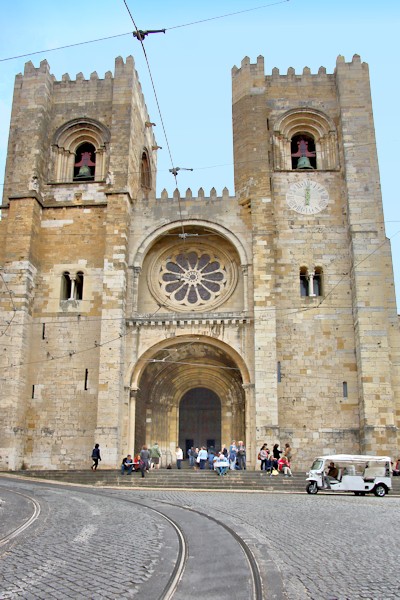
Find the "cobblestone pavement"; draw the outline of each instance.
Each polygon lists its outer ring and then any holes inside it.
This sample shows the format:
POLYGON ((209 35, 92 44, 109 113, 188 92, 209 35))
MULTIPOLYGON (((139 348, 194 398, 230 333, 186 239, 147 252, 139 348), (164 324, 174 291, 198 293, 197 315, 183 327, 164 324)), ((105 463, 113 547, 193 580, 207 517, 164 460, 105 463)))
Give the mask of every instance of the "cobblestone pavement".
MULTIPOLYGON (((7 505, 10 501, 4 490, 12 487, 32 495, 39 501, 42 509, 39 519, 16 540, 0 549, 0 598, 48 599, 85 598, 96 600, 100 598, 118 599, 131 598, 149 600, 158 599, 161 579, 166 582, 176 554, 176 536, 163 519, 135 504, 116 502, 116 498, 132 500, 161 509, 167 503, 176 506, 190 507, 220 519, 242 536, 254 553, 264 575, 264 583, 280 580, 283 590, 280 597, 289 600, 313 599, 318 600, 387 600, 400 598, 398 567, 400 551, 400 499, 334 495, 319 495, 170 491, 98 490, 100 495, 89 495, 76 486, 68 488, 0 479, 0 519, 6 518, 9 513, 16 521, 16 509, 8 513, 7 505)), ((218 558, 219 547, 209 549, 211 561, 218 558)), ((197 600, 195 594, 187 600, 197 600)), ((265 598, 271 597, 266 589, 265 598)))

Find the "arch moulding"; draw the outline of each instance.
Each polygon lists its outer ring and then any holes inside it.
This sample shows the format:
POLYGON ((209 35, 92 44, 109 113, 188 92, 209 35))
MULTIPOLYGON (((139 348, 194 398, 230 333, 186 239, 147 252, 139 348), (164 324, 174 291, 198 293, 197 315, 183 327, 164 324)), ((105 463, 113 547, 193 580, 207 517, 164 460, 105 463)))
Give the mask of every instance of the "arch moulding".
POLYGON ((250 375, 246 363, 240 354, 234 349, 226 343, 214 338, 202 335, 198 336, 188 335, 183 335, 172 338, 165 339, 148 349, 140 356, 136 362, 129 365, 125 382, 125 386, 134 390, 138 388, 141 375, 148 364, 160 351, 165 350, 172 346, 192 342, 212 346, 225 353, 237 366, 242 377, 243 385, 250 383, 250 375))
POLYGON ((205 227, 218 233, 232 244, 238 253, 241 265, 248 265, 248 259, 246 251, 242 243, 236 235, 223 226, 209 221, 197 219, 190 219, 188 220, 171 222, 158 228, 145 238, 140 245, 136 252, 132 265, 133 268, 141 268, 145 257, 149 250, 156 242, 170 231, 182 226, 187 227, 192 226, 201 227, 205 227))

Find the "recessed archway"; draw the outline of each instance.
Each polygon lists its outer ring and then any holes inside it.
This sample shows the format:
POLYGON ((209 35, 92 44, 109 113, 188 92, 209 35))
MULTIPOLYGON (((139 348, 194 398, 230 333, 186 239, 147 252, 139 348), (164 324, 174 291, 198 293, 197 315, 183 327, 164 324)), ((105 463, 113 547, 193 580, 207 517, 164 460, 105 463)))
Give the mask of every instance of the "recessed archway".
MULTIPOLYGON (((164 464, 174 461, 175 446, 179 444, 185 451, 186 439, 193 439, 193 443, 204 445, 212 439, 217 446, 229 443, 231 439, 246 439, 246 396, 245 385, 248 374, 239 356, 233 349, 220 342, 204 336, 193 338, 182 336, 182 339, 170 339, 167 348, 164 343, 153 350, 151 355, 147 354, 146 364, 137 365, 137 385, 132 393, 131 404, 131 441, 129 447, 134 446, 136 452, 144 444, 150 445, 157 440, 165 455, 164 464), (195 434, 192 424, 193 435, 185 435, 181 426, 181 409, 187 412, 200 396, 209 398, 210 404, 204 410, 218 410, 217 426, 212 430, 206 426, 195 434), (238 360, 233 359, 237 354, 238 360), (193 398, 182 402, 186 398, 193 398)), ((136 373, 132 372, 132 383, 136 373)))

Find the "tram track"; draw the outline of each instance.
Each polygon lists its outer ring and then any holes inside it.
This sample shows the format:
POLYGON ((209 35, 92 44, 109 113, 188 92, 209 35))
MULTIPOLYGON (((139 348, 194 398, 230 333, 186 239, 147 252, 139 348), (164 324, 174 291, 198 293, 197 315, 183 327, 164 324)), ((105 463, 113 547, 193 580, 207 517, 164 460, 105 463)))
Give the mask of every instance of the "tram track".
MULTIPOLYGON (((162 590, 157 596, 157 600, 170 600, 185 597, 191 576, 191 564, 187 562, 192 556, 193 547, 198 558, 200 548, 196 548, 196 537, 191 530, 191 526, 204 529, 209 522, 208 530, 212 532, 214 540, 210 539, 209 544, 218 543, 224 536, 223 531, 235 544, 242 553, 243 560, 241 565, 247 564, 248 576, 242 576, 243 586, 247 585, 247 579, 251 584, 251 589, 242 590, 243 596, 237 588, 235 597, 245 597, 249 600, 263 600, 262 580, 257 561, 250 547, 236 531, 216 517, 188 506, 179 506, 164 500, 160 502, 157 508, 150 505, 152 499, 147 499, 142 496, 138 499, 120 497, 112 493, 74 486, 74 490, 89 496, 110 499, 114 502, 123 502, 127 504, 135 505, 152 513, 165 520, 174 531, 177 539, 177 552, 169 578, 162 590), (197 524, 193 523, 197 520, 197 524)), ((40 515, 40 505, 33 496, 12 490, 6 491, 22 495, 34 505, 32 516, 21 525, 0 539, 0 547, 23 533, 40 515)), ((202 568, 207 569, 204 573, 204 582, 208 576, 208 557, 205 561, 203 567, 196 558, 196 570, 201 572, 202 568)), ((34 484, 43 487, 49 487, 48 484, 36 482, 34 484)), ((71 489, 68 485, 57 486, 58 489, 71 489)), ((224 565, 221 565, 221 573, 224 569, 224 565)))
POLYGON ((33 510, 31 516, 23 523, 11 531, 4 535, 0 537, 0 548, 19 536, 34 523, 39 516, 41 511, 40 503, 34 498, 28 494, 5 488, 6 487, 1 486, 1 489, 12 495, 16 495, 25 499, 33 505, 33 510))

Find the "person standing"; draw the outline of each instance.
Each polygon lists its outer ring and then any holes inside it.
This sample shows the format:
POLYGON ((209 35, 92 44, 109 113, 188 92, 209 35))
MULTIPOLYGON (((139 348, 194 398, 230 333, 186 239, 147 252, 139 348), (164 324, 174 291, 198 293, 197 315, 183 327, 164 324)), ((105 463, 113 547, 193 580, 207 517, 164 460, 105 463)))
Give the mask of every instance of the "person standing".
POLYGON ((94 471, 96 471, 98 466, 99 461, 101 461, 100 450, 99 444, 97 443, 93 448, 91 457, 93 461, 91 468, 94 471))
POLYGON ((275 443, 273 447, 273 458, 277 460, 277 462, 280 458, 281 453, 282 455, 282 450, 279 450, 279 443, 275 443))
POLYGON ((286 443, 285 446, 284 454, 283 454, 287 459, 289 463, 291 463, 292 457, 292 451, 291 447, 289 443, 286 443))
POLYGON ((200 470, 204 470, 208 455, 206 448, 203 446, 199 452, 198 455, 199 462, 199 466, 200 470))
POLYGON ((149 470, 150 453, 146 445, 143 445, 141 450, 140 453, 139 466, 141 473, 142 478, 146 477, 145 476, 145 472, 149 470))
POLYGON ((268 456, 267 448, 267 444, 263 444, 263 445, 260 450, 259 455, 259 457, 261 461, 261 471, 267 469, 266 464, 268 456))
POLYGON ((161 451, 156 441, 150 449, 151 466, 153 469, 153 464, 157 470, 160 467, 161 451))
POLYGON ((177 469, 181 470, 181 465, 183 458, 183 451, 178 445, 176 448, 176 461, 177 469))
POLYGON ((239 441, 238 443, 237 452, 237 458, 238 466, 239 470, 246 470, 246 449, 243 441, 239 441))
POLYGON ((232 442, 229 448, 229 457, 228 455, 230 467, 231 470, 235 470, 236 466, 237 450, 236 441, 232 439, 232 442))

